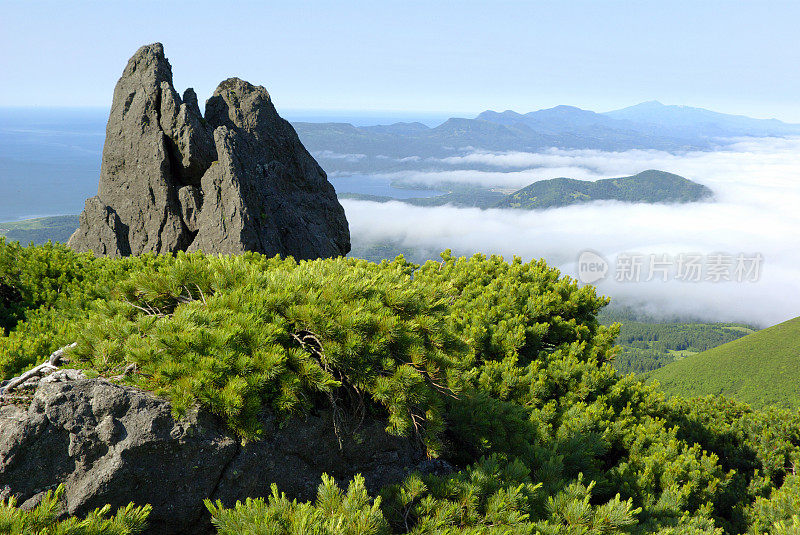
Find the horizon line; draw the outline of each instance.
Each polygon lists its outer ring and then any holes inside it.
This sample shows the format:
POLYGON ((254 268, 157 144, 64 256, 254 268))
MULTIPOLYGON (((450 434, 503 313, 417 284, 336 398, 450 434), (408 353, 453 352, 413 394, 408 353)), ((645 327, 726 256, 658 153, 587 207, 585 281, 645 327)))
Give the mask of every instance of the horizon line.
MULTIPOLYGON (((570 104, 559 104, 552 106, 524 111, 519 111, 509 108, 502 110, 490 108, 485 108, 480 111, 457 111, 422 109, 385 109, 373 108, 365 109, 343 108, 333 108, 275 107, 280 114, 334 115, 347 115, 368 117, 382 115, 429 116, 436 116, 450 118, 466 118, 473 119, 485 112, 492 112, 501 114, 510 111, 521 115, 563 107, 573 108, 602 115, 646 104, 654 103, 666 107, 688 108, 713 112, 724 115, 737 116, 760 120, 774 120, 789 124, 800 124, 800 120, 796 122, 790 119, 781 119, 775 116, 768 117, 748 115, 743 112, 721 112, 714 109, 688 104, 665 104, 657 99, 650 99, 619 108, 615 108, 603 111, 599 111, 570 104)), ((38 104, 18 105, 0 104, 0 110, 18 111, 29 110, 88 110, 109 112, 111 106, 98 105, 38 104)))

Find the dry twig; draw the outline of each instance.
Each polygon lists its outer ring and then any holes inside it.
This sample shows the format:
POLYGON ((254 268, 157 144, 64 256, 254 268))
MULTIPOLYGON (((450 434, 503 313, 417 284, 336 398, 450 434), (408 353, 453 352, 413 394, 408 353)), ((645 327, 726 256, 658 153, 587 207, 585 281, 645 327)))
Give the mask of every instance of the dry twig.
POLYGON ((66 351, 76 346, 76 342, 54 351, 50 356, 47 361, 39 365, 15 378, 11 379, 0 391, 0 395, 5 395, 10 393, 21 385, 36 377, 47 375, 59 369, 58 365, 62 360, 66 351))

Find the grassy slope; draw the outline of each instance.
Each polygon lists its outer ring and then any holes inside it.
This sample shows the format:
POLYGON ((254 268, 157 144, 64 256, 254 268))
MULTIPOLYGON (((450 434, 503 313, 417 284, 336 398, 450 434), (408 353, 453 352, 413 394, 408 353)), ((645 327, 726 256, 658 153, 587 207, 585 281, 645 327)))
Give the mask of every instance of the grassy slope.
POLYGON ((668 393, 682 395, 722 394, 759 407, 774 403, 783 406, 800 407, 800 317, 749 335, 707 351, 679 360, 649 374, 649 379, 658 380, 668 393))

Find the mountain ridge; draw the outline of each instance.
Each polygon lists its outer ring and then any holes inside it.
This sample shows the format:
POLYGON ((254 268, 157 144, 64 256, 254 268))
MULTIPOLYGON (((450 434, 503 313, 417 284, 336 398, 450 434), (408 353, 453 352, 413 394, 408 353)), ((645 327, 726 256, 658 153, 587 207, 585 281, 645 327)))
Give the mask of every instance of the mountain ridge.
POLYGON ((754 136, 758 137, 800 134, 800 125, 781 121, 777 119, 758 119, 739 114, 727 114, 697 107, 678 105, 666 105, 656 101, 648 101, 635 105, 603 113, 608 117, 619 120, 626 120, 642 124, 657 125, 671 133, 679 131, 696 136, 716 137, 721 136, 733 137, 740 136, 754 136))
MULTIPOLYGON (((323 123, 293 122, 304 144, 314 153, 323 151, 364 154, 364 158, 356 163, 321 157, 330 172, 373 172, 397 167, 396 160, 414 156, 422 158, 439 159, 467 153, 474 150, 536 152, 546 149, 618 151, 635 150, 656 150, 677 153, 688 151, 705 151, 728 145, 743 137, 779 137, 800 135, 800 124, 787 123, 774 119, 757 119, 685 106, 664 105, 654 100, 625 108, 602 113, 565 105, 522 113, 512 110, 498 111, 486 110, 473 117, 452 117, 433 127, 420 123, 399 122, 387 125, 355 126, 349 123, 323 123)), ((429 161, 425 163, 429 167, 435 163, 429 161)))

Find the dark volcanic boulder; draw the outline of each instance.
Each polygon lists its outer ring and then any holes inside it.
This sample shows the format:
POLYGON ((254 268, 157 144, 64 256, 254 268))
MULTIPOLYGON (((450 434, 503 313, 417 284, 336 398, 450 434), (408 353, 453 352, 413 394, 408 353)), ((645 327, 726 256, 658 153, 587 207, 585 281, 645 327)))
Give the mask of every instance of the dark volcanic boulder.
POLYGON ((153 505, 148 533, 203 533, 211 527, 202 502, 206 496, 230 505, 249 496, 266 496, 274 482, 292 498, 313 499, 322 473, 327 473, 344 483, 361 472, 371 493, 388 484, 398 482, 411 470, 427 471, 443 467, 424 459, 423 453, 413 441, 387 435, 384 422, 366 419, 356 433, 343 436, 341 449, 329 415, 324 413, 278 425, 271 413, 263 414, 263 439, 242 445, 212 416, 200 410, 177 422, 172 416, 170 403, 133 388, 120 386, 100 379, 56 380, 45 379, 41 382, 28 408, 11 405, 0 406, 0 494, 17 495, 24 508, 36 504, 46 490, 62 483, 66 486, 67 513, 81 515, 108 502, 115 509, 130 502, 153 505))
POLYGON ((234 253, 254 251, 306 259, 343 255, 350 251, 349 231, 344 212, 323 170, 305 149, 291 125, 278 115, 266 90, 235 78, 222 82, 206 105, 206 117, 201 116, 194 90, 188 88, 182 98, 173 87, 171 67, 160 43, 141 47, 129 61, 115 89, 104 145, 98 196, 88 199, 78 227, 68 244, 77 251, 91 251, 98 255, 122 256, 147 252, 166 253, 184 250, 202 250, 209 253, 234 253))

